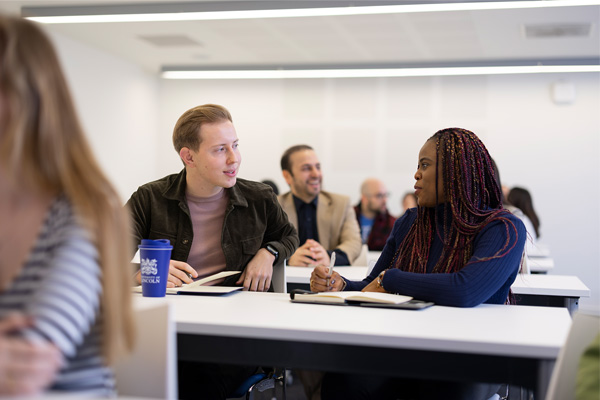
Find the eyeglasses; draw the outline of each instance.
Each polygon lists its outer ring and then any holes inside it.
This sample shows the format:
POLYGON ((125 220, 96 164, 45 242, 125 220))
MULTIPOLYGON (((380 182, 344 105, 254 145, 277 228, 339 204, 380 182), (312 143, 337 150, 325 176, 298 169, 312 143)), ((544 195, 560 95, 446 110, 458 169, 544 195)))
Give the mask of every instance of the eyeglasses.
POLYGON ((380 200, 383 199, 387 199, 390 195, 390 193, 388 192, 384 193, 379 193, 371 195, 370 196, 370 197, 374 197, 380 200))

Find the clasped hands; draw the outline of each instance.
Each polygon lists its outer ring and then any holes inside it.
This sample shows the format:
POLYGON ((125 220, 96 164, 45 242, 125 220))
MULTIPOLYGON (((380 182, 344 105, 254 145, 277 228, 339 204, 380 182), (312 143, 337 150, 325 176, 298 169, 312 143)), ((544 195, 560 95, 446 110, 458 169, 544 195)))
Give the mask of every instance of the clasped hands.
POLYGON ((312 239, 308 239, 302 246, 298 247, 294 253, 290 258, 287 265, 294 266, 312 267, 322 265, 328 266, 330 262, 330 257, 326 249, 318 242, 312 239))

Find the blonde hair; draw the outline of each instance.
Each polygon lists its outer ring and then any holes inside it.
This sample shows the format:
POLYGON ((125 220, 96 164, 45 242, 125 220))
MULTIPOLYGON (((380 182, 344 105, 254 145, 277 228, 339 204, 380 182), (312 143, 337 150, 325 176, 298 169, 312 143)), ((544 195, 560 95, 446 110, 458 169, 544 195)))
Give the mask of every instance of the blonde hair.
POLYGON ((134 331, 131 315, 129 260, 130 256, 130 220, 115 190, 101 170, 91 151, 77 117, 73 103, 55 51, 49 39, 36 24, 22 19, 0 16, 0 104, 4 103, 0 110, 0 162, 9 177, 18 177, 23 183, 50 193, 63 193, 68 197, 79 219, 90 233, 99 253, 99 262, 102 273, 101 317, 103 325, 103 353, 109 365, 115 360, 117 355, 132 348, 134 331))

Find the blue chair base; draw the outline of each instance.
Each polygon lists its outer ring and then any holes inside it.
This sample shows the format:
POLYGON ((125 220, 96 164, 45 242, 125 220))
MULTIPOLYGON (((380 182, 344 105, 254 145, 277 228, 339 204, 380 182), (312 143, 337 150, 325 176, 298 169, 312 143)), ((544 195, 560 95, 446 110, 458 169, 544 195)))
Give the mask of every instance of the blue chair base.
POLYGON ((246 395, 249 390, 257 383, 266 378, 268 374, 260 372, 262 373, 257 373, 249 377, 232 393, 228 397, 234 398, 238 398, 246 395))

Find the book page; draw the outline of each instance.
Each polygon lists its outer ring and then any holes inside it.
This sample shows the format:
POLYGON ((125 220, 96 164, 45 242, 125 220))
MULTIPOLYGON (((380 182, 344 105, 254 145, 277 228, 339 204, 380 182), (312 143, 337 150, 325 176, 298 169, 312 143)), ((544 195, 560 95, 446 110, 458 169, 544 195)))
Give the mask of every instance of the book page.
POLYGON ((200 286, 204 284, 205 283, 215 280, 228 277, 229 276, 239 274, 242 272, 240 271, 223 271, 218 273, 195 281, 189 284, 183 284, 181 288, 188 288, 196 286, 200 286))
MULTIPOLYGON (((175 294, 184 289, 190 289, 199 286, 203 285, 205 283, 215 280, 225 278, 232 275, 240 274, 242 271, 223 271, 216 274, 200 279, 189 284, 184 284, 180 287, 172 288, 167 288, 166 291, 167 294, 175 294)), ((138 293, 142 293, 141 285, 133 287, 133 292, 138 293)))
POLYGON ((387 293, 373 292, 353 292, 354 294, 344 297, 348 301, 353 301, 372 302, 377 303, 398 304, 410 301, 413 297, 394 294, 387 293))
POLYGON ((243 289, 243 287, 218 286, 195 286, 193 287, 183 288, 177 291, 178 294, 203 294, 214 295, 225 294, 230 293, 235 291, 239 291, 243 289))
POLYGON ((177 293, 181 290, 185 290, 200 286, 208 282, 219 279, 225 278, 232 275, 240 274, 242 271, 223 271, 216 274, 200 279, 189 284, 184 284, 180 287, 174 288, 167 288, 167 293, 177 293))
POLYGON ((386 293, 353 291, 345 291, 340 292, 324 292, 312 294, 296 294, 294 300, 298 301, 313 302, 341 303, 354 301, 393 304, 398 304, 412 300, 412 297, 386 293))

